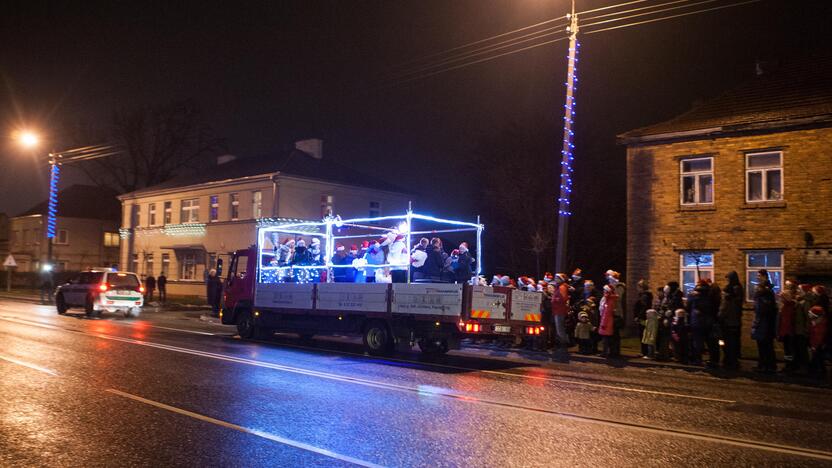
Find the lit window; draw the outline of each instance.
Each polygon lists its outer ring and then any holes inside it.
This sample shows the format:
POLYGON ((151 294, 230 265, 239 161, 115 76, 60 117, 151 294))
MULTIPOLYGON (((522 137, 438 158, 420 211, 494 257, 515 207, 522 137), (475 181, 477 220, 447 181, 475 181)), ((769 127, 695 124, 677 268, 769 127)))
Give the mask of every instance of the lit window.
POLYGON ((779 293, 781 289, 784 274, 783 263, 783 251, 755 251, 746 253, 746 274, 747 278, 746 285, 746 295, 748 301, 752 301, 755 290, 758 284, 757 274, 760 269, 766 269, 769 276, 769 280, 772 284, 775 293, 779 293))
POLYGON ((262 217, 262 191, 253 191, 252 194, 252 217, 256 219, 262 217))
POLYGON ((165 225, 173 223, 172 222, 172 202, 168 201, 164 202, 164 223, 165 225))
POLYGON ((209 219, 212 223, 218 221, 219 203, 219 198, 216 194, 209 197, 210 203, 209 219))
POLYGON ((321 216, 322 218, 333 214, 334 210, 334 195, 329 195, 323 194, 325 195, 321 195, 321 216))
POLYGON ((198 198, 181 200, 180 223, 193 223, 198 222, 199 202, 198 198))
POLYGON ((156 204, 154 203, 150 203, 149 206, 149 225, 151 226, 155 226, 156 224, 156 204))
POLYGON ((369 204, 369 217, 374 218, 372 217, 377 217, 381 216, 381 206, 380 202, 374 201, 370 201, 369 204))
POLYGON ((699 280, 708 279, 713 280, 714 272, 714 257, 713 252, 693 251, 680 253, 680 282, 682 286, 682 290, 686 294, 695 287, 699 280))
POLYGON ((54 244, 59 245, 69 245, 69 237, 68 230, 64 229, 58 229, 56 235, 53 239, 54 244))
POLYGON ((118 247, 120 243, 119 233, 115 232, 104 232, 104 238, 103 242, 105 247, 118 247))
POLYGON ((746 154, 746 198, 747 202, 761 202, 782 200, 783 196, 782 163, 782 152, 769 152, 765 153, 746 154))
POLYGON ((239 220, 239 193, 230 193, 231 216, 231 220, 239 220))
POLYGON ((683 205, 708 204, 712 204, 714 195, 713 158, 707 158, 687 159, 680 161, 681 169, 681 200, 683 205))
POLYGON ((191 280, 195 279, 196 264, 195 259, 195 255, 192 253, 187 253, 182 255, 182 259, 181 272, 180 279, 187 280, 191 280))

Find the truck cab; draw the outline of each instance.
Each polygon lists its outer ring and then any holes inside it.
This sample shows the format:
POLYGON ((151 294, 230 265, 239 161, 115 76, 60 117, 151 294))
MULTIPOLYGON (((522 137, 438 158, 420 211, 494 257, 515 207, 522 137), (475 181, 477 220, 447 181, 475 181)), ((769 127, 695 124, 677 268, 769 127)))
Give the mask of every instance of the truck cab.
POLYGON ((254 292, 254 284, 256 276, 256 247, 252 246, 246 249, 234 251, 228 268, 227 275, 224 281, 222 309, 220 314, 222 323, 231 325, 237 324, 239 319, 246 314, 250 314, 252 309, 254 292))

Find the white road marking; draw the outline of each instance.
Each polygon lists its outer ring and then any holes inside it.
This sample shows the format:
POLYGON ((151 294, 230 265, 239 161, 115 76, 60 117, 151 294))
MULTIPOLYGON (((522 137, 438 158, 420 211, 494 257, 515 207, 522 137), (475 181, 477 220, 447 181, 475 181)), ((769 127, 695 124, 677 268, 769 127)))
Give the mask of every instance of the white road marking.
POLYGON ((0 317, 2 320, 70 332, 98 338, 157 348, 177 352, 288 372, 372 387, 415 393, 423 395, 428 394, 464 402, 484 405, 506 409, 513 409, 554 416, 559 418, 632 430, 637 430, 655 434, 723 444, 832 461, 832 452, 804 448, 698 432, 647 425, 592 416, 576 414, 503 402, 486 400, 464 395, 439 392, 427 392, 423 389, 374 381, 270 363, 232 356, 113 336, 68 329, 22 320, 0 317))
POLYGON ((360 466, 371 468, 378 468, 382 466, 374 463, 369 462, 304 443, 262 431, 245 427, 179 408, 114 389, 106 389, 107 392, 142 403, 212 424, 250 434, 266 439, 303 450, 331 458, 360 466))
POLYGON ((22 366, 45 373, 54 376, 58 376, 57 372, 37 365, 16 359, 11 357, 0 355, 0 360, 2 360, 22 366))

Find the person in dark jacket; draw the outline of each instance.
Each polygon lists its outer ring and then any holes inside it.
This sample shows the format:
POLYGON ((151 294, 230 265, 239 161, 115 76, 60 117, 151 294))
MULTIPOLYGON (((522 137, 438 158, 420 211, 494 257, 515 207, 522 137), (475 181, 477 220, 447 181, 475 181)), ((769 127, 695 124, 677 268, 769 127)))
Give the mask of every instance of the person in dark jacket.
POLYGON ((222 284, 216 270, 215 269, 211 269, 207 278, 206 285, 206 298, 208 303, 211 307, 213 316, 218 316, 221 303, 222 293, 222 284))
POLYGON ((167 280, 166 276, 163 272, 157 279, 157 285, 159 293, 160 302, 164 303, 166 300, 166 286, 167 280))
POLYGON ((741 333, 742 317, 744 298, 744 290, 736 271, 731 271, 726 277, 728 284, 722 289, 722 298, 719 310, 718 319, 725 345, 724 346, 725 353, 723 363, 725 369, 731 370, 735 370, 739 369, 739 363, 741 344, 741 333))
MULTIPOLYGON (((644 336, 644 324, 647 318, 646 315, 646 311, 653 308, 653 296, 645 279, 640 279, 637 284, 637 299, 634 305, 634 319, 638 327, 639 332, 638 336, 644 336)), ((648 356, 648 345, 642 342, 641 347, 641 356, 648 356)), ((659 315, 663 318, 663 313, 659 315)))
POLYGON ((454 274, 457 283, 466 283, 471 280, 473 273, 473 268, 474 260, 468 248, 467 242, 462 242, 459 246, 459 253, 454 274))
POLYGON ((661 306, 662 309, 674 312, 680 308, 684 308, 683 299, 683 294, 677 281, 669 281, 664 289, 664 295, 661 306))
POLYGON ((767 270, 761 269, 758 273, 758 284, 754 293, 754 318, 751 329, 751 337, 757 342, 758 352, 758 364, 754 371, 768 373, 776 372, 776 359, 774 349, 774 341, 776 333, 777 309, 776 299, 769 278, 767 270))
POLYGON ((702 364, 702 356, 706 345, 709 355, 708 367, 718 367, 720 352, 717 339, 714 338, 713 329, 716 318, 716 312, 713 308, 710 286, 706 280, 700 280, 696 287, 689 294, 687 303, 689 322, 692 334, 692 338, 690 349, 690 363, 696 365, 702 364))
POLYGON ((443 255, 442 244, 440 238, 433 238, 427 250, 427 258, 422 268, 426 278, 434 282, 439 282, 441 277, 445 261, 443 255))
POLYGON ((145 303, 153 302, 154 293, 156 286, 156 279, 151 273, 145 280, 145 303))

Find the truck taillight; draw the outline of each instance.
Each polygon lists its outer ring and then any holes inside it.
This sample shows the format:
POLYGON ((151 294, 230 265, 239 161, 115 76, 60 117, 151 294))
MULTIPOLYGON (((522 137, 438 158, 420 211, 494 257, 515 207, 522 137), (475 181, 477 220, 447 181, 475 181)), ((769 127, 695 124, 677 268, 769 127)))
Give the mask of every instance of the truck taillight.
POLYGON ((529 326, 531 327, 526 327, 525 330, 526 334, 531 335, 540 335, 541 331, 544 330, 544 327, 535 327, 529 326))
POLYGON ((106 283, 101 283, 99 286, 99 290, 103 292, 104 292, 108 291, 109 287, 110 286, 106 283))
POLYGON ((478 323, 466 323, 465 326, 465 331, 468 332, 472 332, 476 333, 482 331, 482 326, 478 323))

